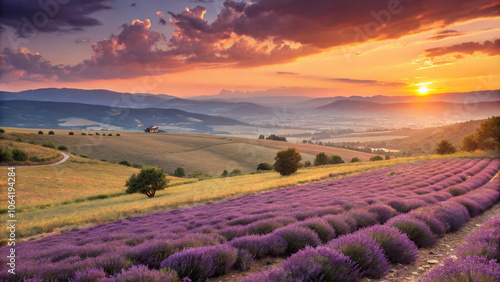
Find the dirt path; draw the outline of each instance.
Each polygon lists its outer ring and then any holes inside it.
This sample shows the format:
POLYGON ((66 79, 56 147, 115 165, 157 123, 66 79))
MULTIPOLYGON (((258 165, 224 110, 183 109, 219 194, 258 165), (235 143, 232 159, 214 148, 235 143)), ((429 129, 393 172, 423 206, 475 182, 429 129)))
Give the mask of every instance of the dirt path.
MULTIPOLYGON (((437 265, 441 265, 444 259, 455 254, 456 247, 463 243, 468 236, 479 230, 481 225, 486 221, 495 217, 500 216, 500 203, 498 203, 477 217, 473 218, 463 226, 459 231, 452 233, 447 233, 444 237, 439 239, 435 246, 431 248, 419 249, 418 260, 414 263, 410 265, 393 265, 390 273, 385 277, 379 280, 370 280, 373 281, 406 281, 415 282, 425 278, 425 274, 437 265)), ((369 279, 365 279, 362 281, 370 281, 369 279)))
MULTIPOLYGON (((45 164, 33 165, 13 165, 16 167, 34 167, 49 166, 58 165, 63 163, 67 161, 70 157, 70 155, 64 152, 59 152, 63 154, 63 159, 60 160, 54 163, 45 164)), ((7 166, 0 166, 1 167, 9 167, 7 166)), ((11 164, 10 166, 12 166, 11 164)))

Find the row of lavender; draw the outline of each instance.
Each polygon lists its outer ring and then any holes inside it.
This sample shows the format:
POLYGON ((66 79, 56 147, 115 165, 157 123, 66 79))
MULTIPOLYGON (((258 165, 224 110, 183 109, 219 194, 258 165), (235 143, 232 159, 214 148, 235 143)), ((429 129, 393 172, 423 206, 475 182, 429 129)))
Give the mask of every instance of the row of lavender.
MULTIPOLYGON (((341 236, 315 248, 307 247, 293 255, 280 267, 248 277, 242 281, 255 282, 294 281, 358 281, 361 277, 376 278, 382 278, 390 271, 390 263, 409 264, 417 260, 417 247, 431 247, 436 243, 436 239, 445 233, 457 230, 473 216, 472 210, 482 212, 500 200, 500 179, 496 178, 491 182, 476 190, 459 198, 469 200, 476 207, 472 209, 451 200, 428 206, 406 214, 402 214, 390 219, 383 225, 378 225, 362 229, 350 234, 341 236)), ((459 248, 457 254, 464 259, 456 260, 448 259, 443 267, 438 267, 428 275, 426 282, 459 281, 497 281, 500 276, 500 217, 485 224, 485 229, 468 238, 466 245, 459 248)))
MULTIPOLYGON (((384 222, 402 212, 420 207, 424 209, 429 205, 452 198, 456 202, 468 207, 470 215, 475 215, 483 209, 474 202, 486 203, 480 193, 467 192, 478 188, 489 181, 498 171, 498 160, 484 160, 452 159, 409 164, 324 183, 295 187, 262 194, 244 197, 216 204, 118 221, 79 231, 52 236, 38 241, 22 243, 18 247, 19 265, 15 279, 35 277, 47 280, 56 278, 62 281, 74 279, 76 274, 86 276, 90 272, 96 275, 131 277, 147 272, 155 277, 161 275, 174 278, 178 276, 171 271, 160 274, 156 269, 165 268, 175 269, 182 278, 188 276, 193 280, 197 280, 196 271, 182 270, 175 262, 183 261, 184 249, 190 248, 191 256, 204 253, 204 259, 200 264, 206 271, 197 278, 223 274, 229 267, 246 268, 254 258, 270 255, 279 256, 289 256, 307 245, 315 246, 329 241, 337 236, 347 234, 361 228, 384 222), (229 244, 222 244, 229 240, 229 244)), ((428 223, 436 234, 445 234, 433 220, 427 219, 428 223)), ((448 229, 456 230, 458 224, 452 221, 448 229)), ((421 219, 425 219, 425 214, 420 214, 421 219)))
POLYGON ((425 282, 460 281, 477 281, 494 282, 500 280, 500 216, 498 216, 484 223, 479 231, 466 238, 465 244, 460 246, 456 251, 456 258, 451 257, 444 260, 444 264, 433 269, 426 277, 425 282))

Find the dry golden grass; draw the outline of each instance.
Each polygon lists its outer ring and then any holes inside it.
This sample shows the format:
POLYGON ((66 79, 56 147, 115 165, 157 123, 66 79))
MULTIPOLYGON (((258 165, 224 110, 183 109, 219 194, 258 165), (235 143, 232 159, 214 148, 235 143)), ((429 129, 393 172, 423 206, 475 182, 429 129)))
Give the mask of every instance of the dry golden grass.
POLYGON ((118 162, 124 160, 131 162, 160 167, 168 172, 172 172, 178 167, 183 167, 187 174, 202 172, 209 175, 219 175, 225 170, 239 169, 245 173, 255 171, 258 164, 264 162, 273 163, 277 151, 294 146, 298 148, 302 155, 304 161, 314 161, 315 155, 321 152, 325 152, 329 155, 341 155, 345 161, 350 161, 354 156, 364 161, 375 155, 362 152, 316 145, 264 140, 252 139, 234 137, 229 141, 220 136, 193 134, 167 133, 123 132, 101 132, 97 137, 94 131, 92 136, 82 136, 81 132, 90 133, 90 131, 83 131, 73 130, 74 136, 68 135, 69 130, 54 130, 55 135, 37 135, 38 129, 28 129, 6 128, 9 137, 14 139, 19 137, 25 141, 34 140, 40 144, 47 140, 59 145, 64 145, 68 147, 68 151, 89 156, 96 159, 104 159, 118 162), (111 133, 113 136, 102 136, 111 133), (114 136, 119 133, 122 136, 114 136))
POLYGON ((0 147, 5 147, 11 150, 18 148, 23 150, 28 153, 29 157, 36 157, 40 159, 44 159, 46 161, 34 162, 29 160, 22 162, 13 160, 8 162, 2 162, 1 165, 37 165, 57 162, 63 158, 63 155, 57 150, 37 145, 26 143, 0 139, 0 147))

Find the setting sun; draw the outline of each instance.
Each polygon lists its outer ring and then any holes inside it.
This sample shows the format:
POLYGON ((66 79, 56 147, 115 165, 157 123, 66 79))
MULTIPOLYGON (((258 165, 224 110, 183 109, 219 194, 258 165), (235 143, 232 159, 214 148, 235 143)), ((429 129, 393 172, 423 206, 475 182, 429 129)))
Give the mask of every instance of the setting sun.
POLYGON ((420 95, 424 95, 428 94, 429 90, 426 86, 421 86, 418 90, 418 91, 420 95))

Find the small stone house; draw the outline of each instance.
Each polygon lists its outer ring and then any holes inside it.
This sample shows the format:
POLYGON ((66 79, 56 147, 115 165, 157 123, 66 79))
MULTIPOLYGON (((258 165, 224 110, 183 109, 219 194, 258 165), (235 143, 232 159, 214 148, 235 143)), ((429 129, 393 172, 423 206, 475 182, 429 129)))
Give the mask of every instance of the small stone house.
POLYGON ((144 131, 146 132, 155 133, 159 132, 159 127, 155 126, 151 126, 149 127, 144 131))

